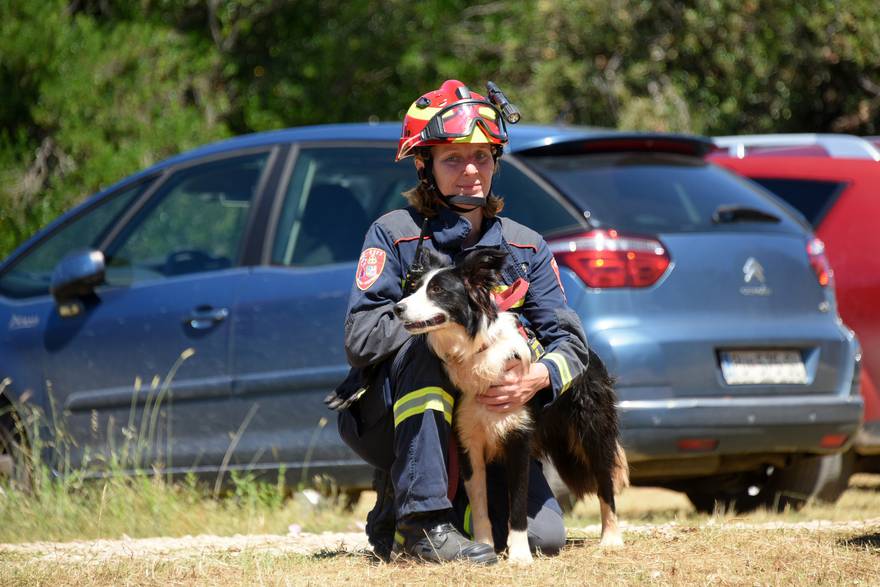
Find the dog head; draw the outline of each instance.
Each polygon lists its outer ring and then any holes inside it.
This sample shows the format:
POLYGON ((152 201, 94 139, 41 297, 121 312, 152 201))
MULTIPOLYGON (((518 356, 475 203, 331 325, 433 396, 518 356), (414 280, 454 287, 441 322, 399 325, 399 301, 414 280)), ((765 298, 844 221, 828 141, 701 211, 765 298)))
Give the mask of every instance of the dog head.
POLYGON ((497 318, 497 309, 492 298, 492 288, 500 283, 499 274, 507 254, 500 249, 485 248, 472 250, 456 265, 448 266, 443 259, 431 251, 423 250, 421 261, 426 270, 415 292, 395 305, 394 311, 409 332, 415 334, 426 333, 456 324, 464 328, 471 338, 497 318))

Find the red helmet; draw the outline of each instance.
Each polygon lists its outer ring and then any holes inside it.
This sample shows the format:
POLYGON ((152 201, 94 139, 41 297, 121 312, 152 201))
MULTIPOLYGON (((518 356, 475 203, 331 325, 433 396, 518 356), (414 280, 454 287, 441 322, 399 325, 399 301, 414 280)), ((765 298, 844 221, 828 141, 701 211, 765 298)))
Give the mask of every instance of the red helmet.
POLYGON ((404 118, 402 132, 397 153, 396 161, 413 155, 416 148, 455 143, 485 143, 502 146, 508 142, 508 135, 504 118, 499 110, 491 101, 480 95, 472 92, 461 82, 456 80, 446 80, 439 89, 424 94, 412 104, 404 118))

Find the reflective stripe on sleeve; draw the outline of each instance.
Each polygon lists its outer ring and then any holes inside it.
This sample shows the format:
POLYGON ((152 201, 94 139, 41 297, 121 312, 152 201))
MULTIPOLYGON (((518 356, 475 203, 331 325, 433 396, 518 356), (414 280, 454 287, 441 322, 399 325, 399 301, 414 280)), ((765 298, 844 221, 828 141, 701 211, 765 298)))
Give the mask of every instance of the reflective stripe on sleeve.
POLYGON ((423 413, 427 410, 442 412, 447 423, 451 424, 453 412, 454 398, 440 387, 426 387, 406 394, 394 403, 393 410, 395 427, 399 426, 401 422, 412 416, 423 413))
POLYGON ((544 355, 541 359, 547 359, 554 363, 556 366, 560 375, 562 386, 560 390, 560 394, 567 390, 570 386, 572 379, 571 373, 567 361, 562 354, 555 352, 551 352, 544 355))

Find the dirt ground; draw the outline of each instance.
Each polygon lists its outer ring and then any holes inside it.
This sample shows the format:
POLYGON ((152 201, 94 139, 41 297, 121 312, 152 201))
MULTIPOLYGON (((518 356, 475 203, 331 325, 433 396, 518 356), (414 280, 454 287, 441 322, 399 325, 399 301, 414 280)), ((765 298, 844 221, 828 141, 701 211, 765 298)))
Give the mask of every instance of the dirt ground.
MULTIPOLYGON (((309 533, 292 524, 287 535, 186 536, 85 541, 0 544, 0 585, 320 585, 448 584, 452 577, 455 584, 504 585, 588 584, 593 585, 880 585, 880 476, 858 475, 838 505, 810 505, 802 511, 781 514, 759 513, 746 516, 698 515, 682 495, 657 489, 630 488, 619 501, 626 547, 610 552, 598 548, 597 503, 581 503, 567 519, 569 544, 557 558, 538 557, 532 567, 520 568, 503 561, 493 568, 477 569, 458 563, 441 567, 411 564, 378 564, 368 555, 366 538, 362 531, 309 533)), ((360 516, 372 500, 367 494, 353 516, 360 516)))

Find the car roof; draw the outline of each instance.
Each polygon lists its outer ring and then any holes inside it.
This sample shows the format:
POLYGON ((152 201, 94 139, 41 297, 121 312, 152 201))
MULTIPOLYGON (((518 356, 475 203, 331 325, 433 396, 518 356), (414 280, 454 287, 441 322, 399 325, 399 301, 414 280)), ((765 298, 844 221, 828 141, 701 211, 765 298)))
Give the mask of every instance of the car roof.
MULTIPOLYGON (((133 174, 90 196, 42 228, 19 246, 0 262, 0 270, 45 231, 64 221, 78 210, 109 193, 173 166, 208 157, 235 151, 273 146, 282 143, 305 142, 372 142, 394 144, 399 140, 400 122, 384 122, 380 123, 351 123, 305 126, 247 134, 205 145, 171 157, 133 174)), ((631 132, 580 126, 548 125, 523 125, 509 126, 510 142, 506 152, 527 154, 566 154, 588 150, 592 152, 601 151, 604 145, 613 151, 630 150, 681 153, 701 157, 713 149, 714 145, 709 138, 694 135, 648 132, 631 132)))
MULTIPOLYGON (((148 169, 145 173, 198 158, 235 150, 260 147, 289 142, 328 142, 343 141, 347 142, 368 141, 395 143, 399 140, 400 124, 396 122, 379 123, 355 123, 308 126, 249 134, 203 146, 168 159, 148 169)), ((563 144, 606 141, 626 139, 643 143, 645 150, 665 150, 664 145, 680 145, 675 151, 680 153, 682 145, 699 157, 714 147, 708 138, 692 135, 643 132, 627 132, 591 127, 552 125, 509 125, 510 142, 508 152, 519 153, 563 144)))
POLYGON ((870 159, 837 159, 828 157, 810 155, 802 156, 748 156, 743 158, 733 157, 712 152, 705 158, 709 161, 750 177, 756 177, 829 180, 836 181, 852 181, 861 178, 876 180, 880 175, 880 165, 870 159))
POLYGON ((780 155, 817 155, 841 159, 863 159, 880 162, 880 150, 871 137, 858 137, 853 135, 826 133, 779 133, 777 134, 742 135, 713 137, 714 143, 721 149, 725 150, 731 157, 742 158, 753 155, 769 156, 780 155), (799 148, 801 152, 794 151, 799 148))

